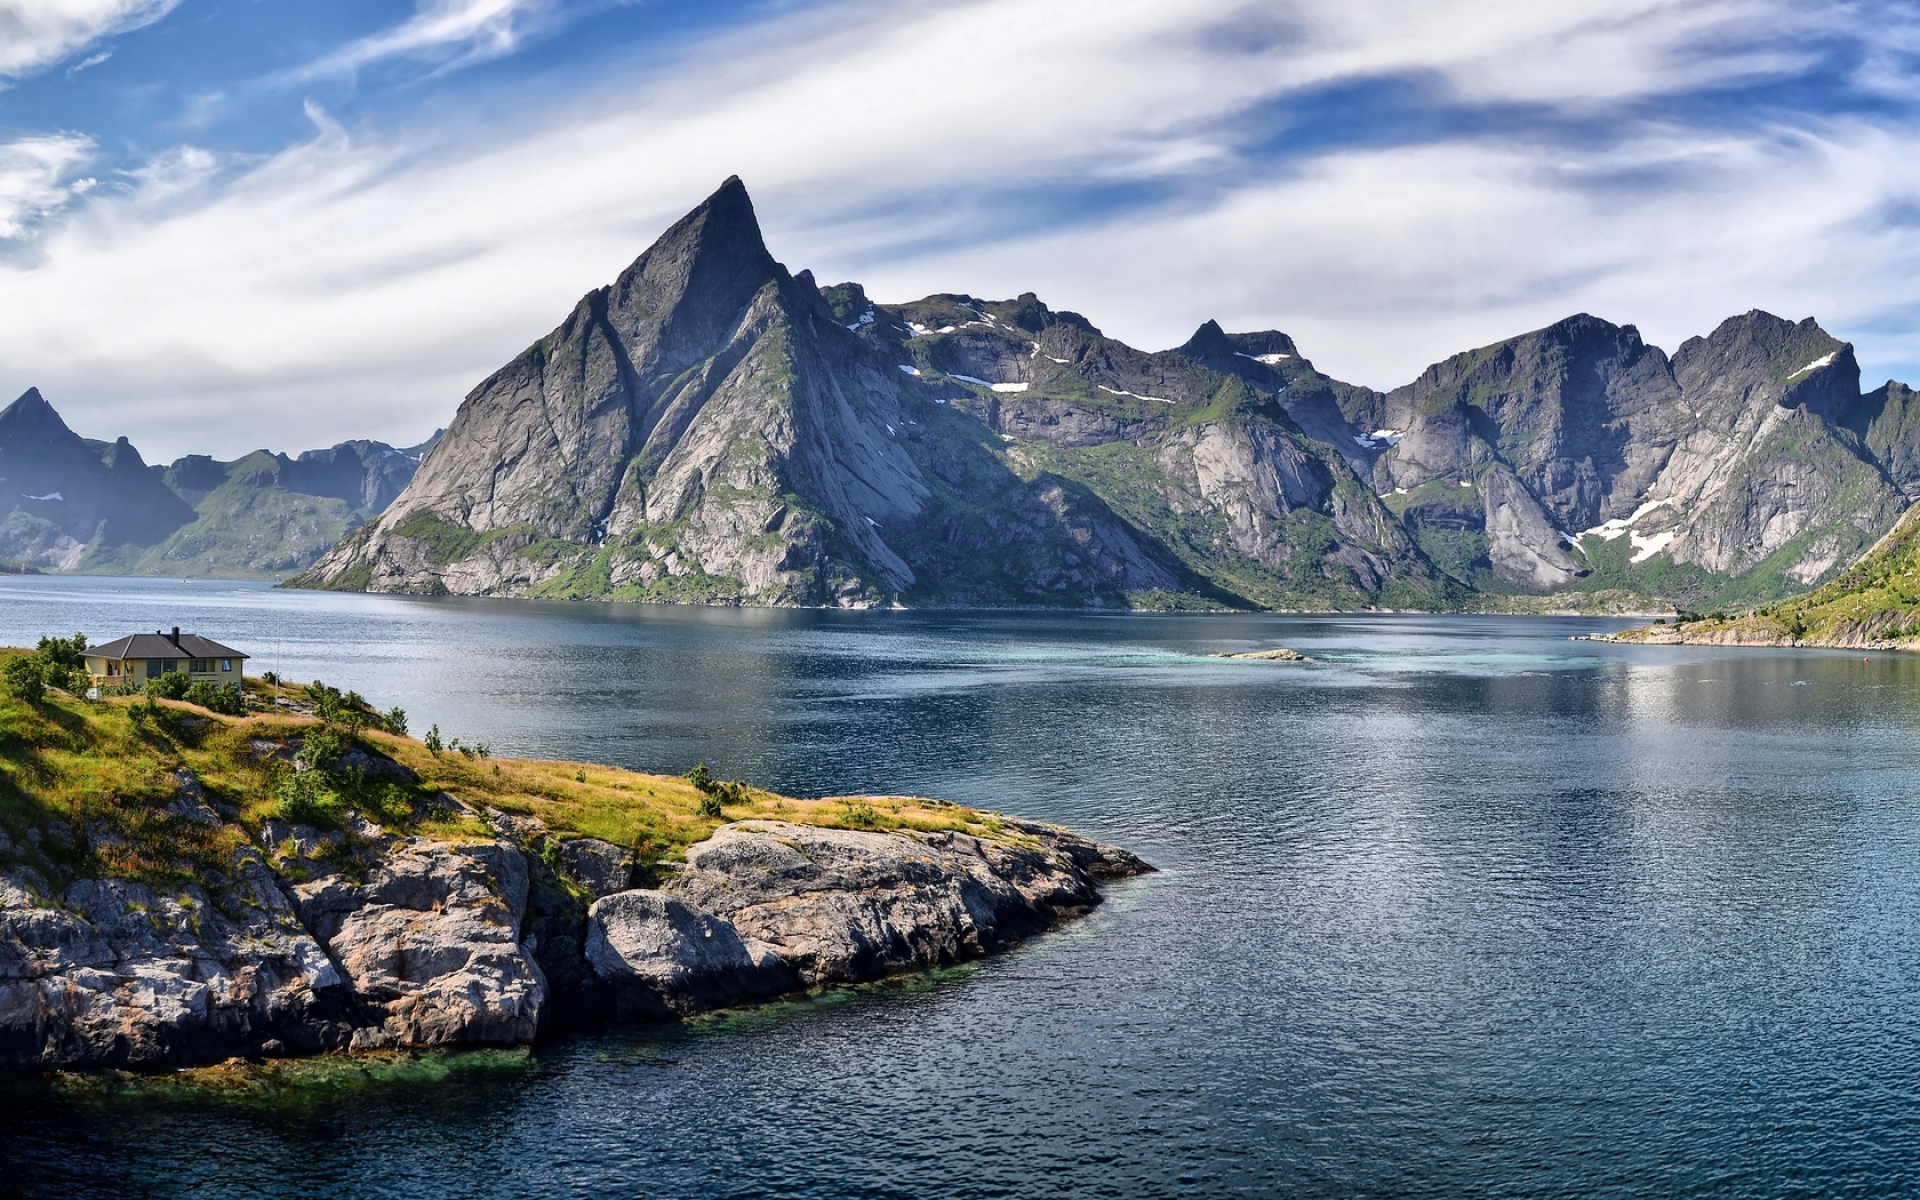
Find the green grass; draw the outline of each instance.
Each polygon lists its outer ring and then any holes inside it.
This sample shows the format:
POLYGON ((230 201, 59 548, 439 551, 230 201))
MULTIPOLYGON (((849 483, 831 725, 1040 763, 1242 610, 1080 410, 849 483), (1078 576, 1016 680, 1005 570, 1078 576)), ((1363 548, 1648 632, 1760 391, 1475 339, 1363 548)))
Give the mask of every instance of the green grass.
MULTIPOLYGON (((0 864, 33 868, 57 891, 74 879, 107 877, 180 885, 227 865, 240 845, 257 842, 264 822, 284 812, 277 789, 292 770, 275 750, 289 746, 321 725, 312 717, 275 713, 226 718, 184 703, 121 698, 93 703, 53 690, 37 705, 0 694, 0 828, 8 840, 0 864), (210 803, 238 814, 232 820, 208 825, 169 812, 183 769, 198 779, 210 803)), ((702 794, 685 779, 569 761, 527 760, 430 751, 417 739, 368 730, 349 739, 354 745, 402 763, 420 776, 416 784, 388 782, 346 799, 347 805, 391 832, 450 838, 486 836, 485 825, 433 802, 444 791, 474 808, 538 817, 558 836, 590 835, 632 849, 644 863, 675 859, 725 821, 764 818, 842 828, 948 830, 1018 841, 994 814, 912 797, 793 798, 750 786, 717 817, 700 815, 702 794)), ((302 703, 307 689, 285 684, 277 694, 302 703)), ((257 679, 247 681, 255 698, 275 693, 257 679)))

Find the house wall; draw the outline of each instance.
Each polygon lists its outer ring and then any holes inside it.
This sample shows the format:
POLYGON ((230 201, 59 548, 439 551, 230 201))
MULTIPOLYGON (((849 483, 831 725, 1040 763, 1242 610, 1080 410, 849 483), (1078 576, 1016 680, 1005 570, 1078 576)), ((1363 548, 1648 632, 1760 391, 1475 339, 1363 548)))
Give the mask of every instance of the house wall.
POLYGON ((175 659, 131 659, 116 662, 89 656, 86 660, 87 669, 96 684, 111 686, 123 684, 143 684, 165 673, 169 667, 188 672, 192 680, 221 684, 242 682, 244 658, 223 658, 207 660, 175 659), (195 661, 205 662, 211 670, 192 670, 191 666, 195 661))

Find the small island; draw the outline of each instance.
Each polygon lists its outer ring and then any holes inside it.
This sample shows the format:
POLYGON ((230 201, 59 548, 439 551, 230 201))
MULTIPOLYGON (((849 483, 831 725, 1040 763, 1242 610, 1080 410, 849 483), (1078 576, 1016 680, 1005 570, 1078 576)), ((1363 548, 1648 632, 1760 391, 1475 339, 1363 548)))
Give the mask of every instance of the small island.
POLYGON ((1210 655, 1217 658, 1242 660, 1301 662, 1311 661, 1309 656, 1288 648, 1274 648, 1260 651, 1227 652, 1210 655))
POLYGON ((1047 825, 928 799, 880 795, 800 800, 696 770, 678 778, 575 762, 506 759, 432 729, 415 739, 401 708, 379 712, 353 692, 256 675, 221 683, 218 658, 182 653, 177 669, 158 657, 94 674, 140 639, 92 647, 79 635, 0 655, 0 1067, 152 1069, 325 1052, 522 1044, 555 1031, 659 1020, 988 955, 1099 905, 1100 883, 1152 870, 1132 854, 1047 825))

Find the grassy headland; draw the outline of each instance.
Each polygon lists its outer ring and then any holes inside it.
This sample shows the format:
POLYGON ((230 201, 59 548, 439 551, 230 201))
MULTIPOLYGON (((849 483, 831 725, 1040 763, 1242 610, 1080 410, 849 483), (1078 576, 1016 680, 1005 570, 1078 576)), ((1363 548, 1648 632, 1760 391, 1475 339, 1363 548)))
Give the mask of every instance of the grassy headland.
MULTIPOLYGON (((673 777, 578 762, 493 757, 485 747, 411 737, 383 725, 404 727, 404 714, 379 715, 357 697, 310 685, 271 686, 249 678, 245 714, 226 715, 183 701, 136 694, 89 701, 55 686, 30 699, 0 687, 0 866, 31 867, 55 887, 82 878, 123 878, 155 883, 185 883, 227 866, 241 844, 258 841, 268 820, 339 830, 343 867, 370 823, 389 833, 454 838, 488 835, 493 813, 537 817, 553 837, 592 836, 631 850, 642 866, 673 860, 724 822, 758 817, 845 828, 951 830, 1020 841, 993 815, 936 801, 896 797, 795 798, 706 776, 673 777)), ((0 649, 0 667, 30 652, 0 649)))

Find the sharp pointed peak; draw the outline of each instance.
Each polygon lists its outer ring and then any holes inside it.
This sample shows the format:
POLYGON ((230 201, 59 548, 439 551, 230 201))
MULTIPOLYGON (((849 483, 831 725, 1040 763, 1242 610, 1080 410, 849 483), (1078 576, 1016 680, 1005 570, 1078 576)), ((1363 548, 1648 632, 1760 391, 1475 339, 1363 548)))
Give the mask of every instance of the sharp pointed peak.
POLYGON ((1201 358, 1213 358, 1231 357, 1235 352, 1235 346, 1217 320, 1207 319, 1176 352, 1190 357, 1201 358))
POLYGON ((52 411, 52 407, 45 399, 37 387, 30 386, 4 411, 9 412, 36 408, 52 411))
POLYGON ((36 387, 30 387, 0 413, 0 427, 18 431, 29 428, 56 432, 70 436, 75 436, 58 413, 36 387))

